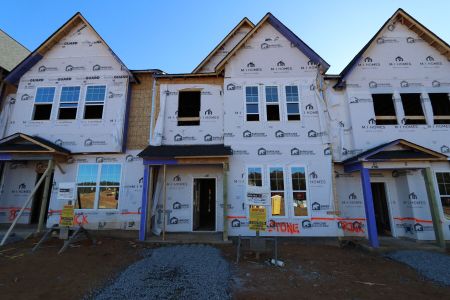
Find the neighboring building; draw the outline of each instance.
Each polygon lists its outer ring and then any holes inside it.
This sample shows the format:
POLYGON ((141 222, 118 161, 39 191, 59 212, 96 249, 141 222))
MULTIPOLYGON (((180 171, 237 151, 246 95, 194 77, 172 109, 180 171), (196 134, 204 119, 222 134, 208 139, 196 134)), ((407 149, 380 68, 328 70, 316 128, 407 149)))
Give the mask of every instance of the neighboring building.
MULTIPOLYGON (((29 53, 28 49, 19 43, 6 33, 0 29, 0 114, 0 129, 4 128, 4 124, 6 123, 9 116, 9 111, 2 112, 1 110, 3 101, 15 101, 14 94, 16 91, 16 86, 6 83, 4 79, 14 67, 22 61, 29 53), (8 99, 4 98, 8 97, 8 99)), ((0 138, 2 138, 4 133, 3 131, 0 131, 0 138)))
POLYGON ((328 105, 334 126, 331 130, 336 166, 336 184, 340 215, 362 219, 362 231, 349 225, 343 224, 349 234, 369 235, 373 244, 377 243, 377 234, 411 238, 419 240, 435 240, 435 231, 446 239, 450 240, 450 166, 448 161, 450 141, 450 46, 401 9, 390 18, 341 73, 338 77, 329 79, 327 94, 328 105))
POLYGON ((148 129, 135 118, 149 118, 142 107, 150 105, 152 89, 151 81, 152 70, 132 74, 81 14, 77 13, 7 75, 6 81, 18 86, 16 101, 3 104, 10 106, 11 115, 5 129, 6 137, 0 143, 0 156, 5 166, 3 176, 0 205, 3 209, 0 213, 0 222, 11 222, 24 204, 30 197, 35 185, 47 168, 51 169, 46 184, 41 184, 19 221, 21 223, 42 223, 46 221, 48 227, 58 224, 62 206, 71 200, 76 208, 75 222, 92 229, 104 229, 111 228, 138 229, 143 168, 141 160, 136 157, 140 142, 131 130, 147 135, 148 141, 148 129), (132 97, 132 90, 137 91, 132 97))

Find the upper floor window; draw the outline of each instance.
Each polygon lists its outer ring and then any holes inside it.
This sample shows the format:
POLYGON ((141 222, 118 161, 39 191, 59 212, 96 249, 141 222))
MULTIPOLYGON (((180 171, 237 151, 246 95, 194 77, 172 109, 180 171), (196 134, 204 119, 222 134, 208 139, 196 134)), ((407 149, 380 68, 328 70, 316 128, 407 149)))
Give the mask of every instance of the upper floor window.
POLYGON ((78 209, 92 209, 96 208, 101 209, 117 209, 118 205, 121 173, 121 164, 80 164, 79 167, 77 177, 77 199, 75 207, 78 209))
POLYGON ((296 86, 286 86, 285 89, 286 93, 287 111, 287 117, 288 121, 299 121, 300 119, 299 100, 299 96, 298 87, 296 86))
POLYGON ((246 89, 246 120, 249 121, 259 121, 259 104, 258 87, 256 86, 247 86, 246 89))
POLYGON ((80 91, 80 86, 74 86, 72 87, 62 87, 59 106, 58 119, 76 119, 78 103, 79 99, 80 91))
POLYGON ((55 87, 39 87, 36 92, 34 108, 32 120, 50 120, 52 108, 55 92, 55 87))
POLYGON ((444 214, 445 217, 450 219, 450 173, 448 172, 437 172, 436 175, 441 202, 444 214))
POLYGON ((104 105, 106 90, 106 85, 100 85, 98 86, 88 86, 86 92, 85 102, 84 119, 102 119, 103 113, 104 105))
POLYGON ((393 100, 393 94, 372 94, 373 104, 375 113, 375 117, 376 125, 393 125, 397 124, 397 120, 396 113, 393 100))
POLYGON ((279 121, 280 119, 279 105, 278 88, 277 86, 266 86, 265 89, 266 103, 266 107, 267 121, 279 121))
POLYGON ((447 93, 431 93, 430 92, 429 97, 432 107, 434 118, 434 124, 450 124, 450 103, 449 94, 447 93))
POLYGON ((275 167, 269 169, 270 186, 271 196, 271 202, 272 216, 286 216, 285 209, 284 185, 284 173, 282 167, 275 167))
POLYGON ((419 93, 404 93, 400 94, 404 112, 405 118, 404 125, 412 124, 426 124, 426 122, 423 110, 422 105, 421 97, 419 93))
POLYGON ((200 125, 201 92, 199 91, 179 91, 178 108, 178 126, 187 126, 200 125))
POLYGON ((248 180, 248 186, 253 186, 262 187, 262 168, 258 167, 249 167, 248 170, 247 178, 248 180))

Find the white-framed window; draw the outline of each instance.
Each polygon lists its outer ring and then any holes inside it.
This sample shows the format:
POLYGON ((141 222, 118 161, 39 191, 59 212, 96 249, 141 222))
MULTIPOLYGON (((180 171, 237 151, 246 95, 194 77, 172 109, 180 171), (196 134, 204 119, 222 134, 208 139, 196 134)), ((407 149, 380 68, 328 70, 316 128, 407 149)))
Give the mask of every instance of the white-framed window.
POLYGON ((106 92, 106 85, 90 85, 92 86, 87 86, 86 90, 85 101, 84 115, 84 119, 102 119, 106 92))
POLYGON ((36 92, 34 103, 34 108, 32 118, 32 120, 50 120, 51 114, 55 93, 55 87, 37 87, 36 92))
POLYGON ((117 209, 118 207, 121 178, 121 164, 79 164, 76 182, 77 184, 77 197, 75 205, 75 209, 117 209))
POLYGON ((246 86, 245 90, 246 110, 246 120, 249 121, 259 121, 259 99, 258 86, 246 86))
POLYGON ((271 215, 274 217, 282 217, 286 216, 285 196, 284 187, 284 172, 283 167, 269 167, 269 175, 271 203, 271 215))
POLYGON ((265 86, 266 114, 266 120, 269 121, 280 121, 280 107, 279 103, 278 86, 265 86))
POLYGON ((442 207, 444 215, 447 219, 450 219, 450 172, 436 172, 436 176, 442 207))
POLYGON ((250 186, 261 187, 263 186, 262 167, 248 167, 247 170, 247 185, 250 186))
POLYGON ((285 88, 286 101, 287 119, 289 121, 300 121, 301 117, 300 116, 299 95, 299 91, 298 86, 294 85, 286 85, 285 88))
POLYGON ((80 93, 80 86, 69 86, 65 87, 62 87, 61 92, 60 98, 58 115, 58 119, 63 120, 72 120, 76 119, 78 105, 80 93))
POLYGON ((307 189, 306 172, 305 167, 295 166, 290 167, 291 174, 292 192, 293 217, 304 217, 309 215, 308 206, 309 208, 308 202, 307 189))

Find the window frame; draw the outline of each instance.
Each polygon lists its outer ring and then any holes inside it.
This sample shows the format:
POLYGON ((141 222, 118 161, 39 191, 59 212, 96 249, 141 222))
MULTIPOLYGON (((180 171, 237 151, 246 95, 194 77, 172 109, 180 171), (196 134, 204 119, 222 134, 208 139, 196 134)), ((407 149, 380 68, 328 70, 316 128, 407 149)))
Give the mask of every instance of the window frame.
POLYGON ((388 126, 398 125, 398 113, 395 104, 395 96, 393 92, 391 93, 387 92, 385 93, 372 93, 370 94, 372 99, 372 106, 374 113, 374 117, 375 121, 377 124, 375 125, 388 126), (374 95, 391 95, 391 99, 392 105, 394 109, 394 115, 392 116, 385 115, 381 116, 377 116, 375 108, 375 104, 374 95), (378 121, 385 121, 387 120, 394 120, 396 124, 378 124, 378 121))
POLYGON ((260 122, 261 120, 261 94, 260 87, 257 83, 256 85, 248 85, 244 86, 244 91, 243 95, 244 97, 245 117, 245 122, 260 122), (257 93, 257 102, 247 102, 247 87, 251 88, 256 87, 257 93), (256 113, 249 113, 247 109, 247 104, 257 105, 257 108, 258 112, 256 113), (258 116, 258 120, 247 120, 247 115, 256 115, 258 116))
POLYGON ((34 95, 32 111, 31 112, 31 116, 30 120, 33 121, 41 121, 39 122, 46 121, 50 121, 52 120, 52 116, 53 110, 55 103, 55 99, 57 95, 57 88, 56 86, 52 86, 48 85, 50 86, 40 86, 36 87, 34 95), (36 105, 37 105, 50 104, 50 102, 46 103, 39 103, 37 104, 36 99, 37 93, 39 88, 54 88, 54 93, 53 98, 51 103, 51 107, 49 119, 45 120, 35 120, 34 117, 35 113, 35 109, 36 105))
POLYGON ((279 219, 284 218, 289 218, 289 210, 287 209, 286 188, 286 170, 285 166, 275 165, 268 165, 267 168, 266 172, 267 174, 268 186, 270 201, 269 208, 270 206, 270 213, 269 217, 271 218, 275 218, 279 219), (270 175, 271 169, 275 169, 273 168, 281 168, 283 173, 283 190, 272 190, 270 181, 271 179, 270 175), (283 193, 284 211, 284 215, 273 215, 272 206, 272 192, 281 192, 283 193))
POLYGON ((263 188, 265 184, 264 167, 261 165, 247 165, 245 166, 246 170, 245 174, 246 182, 246 188, 263 188), (257 186, 249 185, 248 177, 249 175, 249 169, 251 169, 252 168, 260 168, 261 170, 261 186, 257 186))
MULTIPOLYGON (((75 182, 76 192, 75 190, 76 196, 74 206, 76 211, 84 212, 95 211, 118 211, 120 206, 122 193, 122 185, 123 167, 123 163, 79 163, 77 166, 77 171, 75 175, 75 182), (101 174, 102 166, 104 165, 120 165, 119 190, 119 197, 117 201, 117 208, 99 208, 100 194, 100 187, 109 187, 107 186, 100 185, 101 174), (96 189, 95 193, 94 206, 93 208, 76 208, 77 204, 76 202, 78 198, 78 178, 80 167, 84 165, 98 165, 95 187, 96 189)), ((89 187, 87 186, 80 186, 83 187, 89 187)))
POLYGON ((267 85, 263 85, 263 97, 264 101, 265 117, 265 121, 268 122, 280 122, 283 120, 282 115, 282 111, 280 97, 281 99, 280 85, 274 84, 269 84, 267 85), (276 87, 277 91, 277 102, 268 102, 267 99, 267 95, 266 88, 268 87, 276 87), (278 106, 278 110, 279 120, 268 120, 268 106, 274 106, 276 105, 278 106))
POLYGON ((446 92, 440 93, 432 92, 428 92, 426 93, 431 106, 431 108, 433 119, 433 124, 446 124, 450 124, 450 114, 448 115, 437 115, 435 114, 430 95, 435 94, 447 94, 447 98, 450 106, 450 93, 444 93, 446 92), (443 123, 439 123, 441 120, 447 121, 443 123), (437 121, 439 122, 437 123, 435 122, 437 121))
POLYGON ((403 112, 403 118, 405 121, 403 125, 427 125, 427 121, 425 111, 424 103, 423 98, 421 93, 405 92, 403 93, 399 93, 400 97, 400 101, 402 106, 403 112), (402 95, 407 95, 410 94, 419 95, 419 103, 421 107, 423 116, 416 115, 413 115, 407 116, 405 111, 405 107, 403 101, 402 95), (419 120, 420 121, 424 120, 424 123, 407 123, 407 120, 415 122, 419 120))
MULTIPOLYGON (((106 101, 108 93, 108 86, 105 82, 105 84, 101 84, 100 83, 96 84, 87 84, 84 89, 83 105, 82 120, 87 121, 99 121, 104 119, 104 114, 106 105, 106 101), (103 104, 102 117, 97 119, 87 119, 85 118, 86 106, 93 106, 96 104, 87 104, 90 102, 86 101, 86 100, 88 88, 95 86, 105 86, 105 95, 103 100, 103 104)), ((80 97, 81 99, 81 94, 80 97)))
POLYGON ((296 165, 290 165, 288 166, 289 172, 289 178, 290 195, 289 197, 291 214, 289 215, 293 218, 297 219, 301 219, 310 218, 312 209, 310 196, 309 193, 308 173, 308 169, 306 165, 298 164, 294 164, 296 165), (294 192, 305 192, 306 196, 307 215, 305 216, 296 216, 295 213, 293 203, 294 205, 294 195, 293 197, 294 192), (294 168, 303 168, 305 172, 305 190, 294 190, 294 187, 292 183, 292 169, 294 168))
POLYGON ((202 108, 202 89, 183 89, 178 91, 177 108, 178 113, 180 109, 180 94, 186 92, 195 92, 199 93, 199 108, 198 117, 179 117, 179 114, 177 114, 177 126, 180 127, 201 126, 201 114, 202 108), (198 124, 180 124, 180 122, 198 122, 198 124))
MULTIPOLYGON (((69 85, 65 86, 61 86, 59 94, 58 103, 58 109, 57 116, 56 120, 61 121, 71 121, 76 120, 78 119, 80 102, 81 102, 82 90, 82 89, 81 85, 69 85), (63 103, 75 103, 77 104, 76 109, 75 119, 60 119, 60 114, 61 104, 63 103), (77 87, 81 88, 79 90, 78 100, 75 102, 76 101, 68 102, 61 102, 62 92, 64 88, 68 88, 71 87, 77 87)), ((105 97, 106 99, 106 94, 105 97)))
POLYGON ((442 200, 441 198, 445 197, 449 197, 450 199, 450 194, 447 194, 443 195, 440 193, 439 186, 439 182, 437 176, 438 173, 446 173, 450 175, 450 170, 440 170, 438 171, 434 171, 434 178, 436 186, 435 187, 436 190, 439 198, 439 203, 442 213, 443 216, 445 220, 450 220, 450 215, 447 215, 444 210, 444 208, 442 204, 442 200))
POLYGON ((300 95, 300 86, 296 84, 286 84, 288 85, 284 85, 284 90, 283 88, 285 104, 285 110, 284 108, 286 118, 286 122, 301 122, 303 117, 302 114, 300 95), (286 88, 289 87, 297 87, 297 93, 298 101, 296 102, 288 102, 286 88), (298 120, 289 120, 289 115, 298 115, 296 114, 289 114, 288 109, 288 104, 292 104, 295 103, 298 105, 298 109, 299 113, 298 114, 300 119, 298 120))

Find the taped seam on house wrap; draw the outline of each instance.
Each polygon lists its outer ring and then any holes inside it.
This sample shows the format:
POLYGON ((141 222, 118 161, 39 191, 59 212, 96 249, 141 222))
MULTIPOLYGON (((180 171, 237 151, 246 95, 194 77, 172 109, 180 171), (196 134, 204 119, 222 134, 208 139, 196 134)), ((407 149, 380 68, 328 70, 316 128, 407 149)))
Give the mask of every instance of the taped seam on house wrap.
POLYGON ((0 138, 4 138, 6 134, 8 124, 10 117, 12 113, 12 104, 14 104, 15 99, 15 95, 8 95, 7 97, 6 104, 0 114, 0 134, 1 132, 0 138))
MULTIPOLYGON (((162 143, 163 132, 164 128, 165 116, 165 107, 166 103, 167 93, 164 93, 165 97, 160 97, 160 110, 158 114, 158 118, 157 119, 153 137, 151 141, 150 145, 155 146, 160 146, 162 143)), ((167 91, 167 85, 163 85, 159 87, 161 91, 163 87, 165 87, 167 91)))

